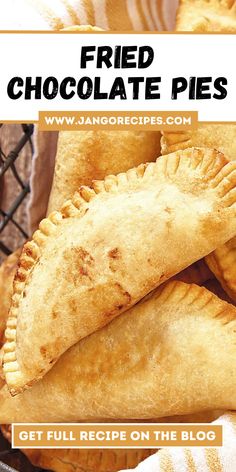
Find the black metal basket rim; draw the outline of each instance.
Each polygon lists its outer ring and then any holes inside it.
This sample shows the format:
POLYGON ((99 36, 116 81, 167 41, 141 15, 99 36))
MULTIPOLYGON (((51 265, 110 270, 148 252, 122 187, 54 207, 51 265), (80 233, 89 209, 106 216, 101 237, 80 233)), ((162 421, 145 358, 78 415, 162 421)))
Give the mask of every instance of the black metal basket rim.
POLYGON ((16 471, 18 470, 14 469, 6 464, 4 464, 4 463, 0 461, 0 472, 18 472, 16 471))

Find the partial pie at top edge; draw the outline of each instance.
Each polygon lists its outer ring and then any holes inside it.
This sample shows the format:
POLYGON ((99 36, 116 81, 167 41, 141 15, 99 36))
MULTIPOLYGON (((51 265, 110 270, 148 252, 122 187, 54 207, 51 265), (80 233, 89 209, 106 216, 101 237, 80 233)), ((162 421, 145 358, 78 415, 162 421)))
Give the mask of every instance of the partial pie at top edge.
POLYGON ((176 28, 179 31, 194 31, 203 33, 207 33, 216 31, 226 33, 236 33, 236 4, 235 0, 180 0, 179 8, 177 13, 176 28))

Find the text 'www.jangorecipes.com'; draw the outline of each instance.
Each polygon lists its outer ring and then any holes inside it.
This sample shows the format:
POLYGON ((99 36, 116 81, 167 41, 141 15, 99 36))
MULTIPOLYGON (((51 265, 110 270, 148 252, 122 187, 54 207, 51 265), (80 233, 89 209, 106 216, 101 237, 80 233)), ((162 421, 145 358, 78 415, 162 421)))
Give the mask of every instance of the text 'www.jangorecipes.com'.
POLYGON ((118 129, 123 130, 132 128, 150 130, 176 129, 181 130, 185 128, 195 128, 197 125, 198 117, 197 112, 146 112, 62 112, 53 112, 39 112, 39 127, 43 130, 64 130, 68 129, 72 130, 81 129, 95 129, 99 127, 101 129, 118 129))

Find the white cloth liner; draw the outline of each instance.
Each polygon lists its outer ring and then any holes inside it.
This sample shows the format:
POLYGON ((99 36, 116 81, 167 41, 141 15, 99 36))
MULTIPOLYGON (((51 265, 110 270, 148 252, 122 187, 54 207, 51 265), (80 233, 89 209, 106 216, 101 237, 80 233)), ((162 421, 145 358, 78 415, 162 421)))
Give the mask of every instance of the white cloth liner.
MULTIPOLYGON (((222 425, 223 429, 223 446, 218 448, 191 447, 185 448, 181 448, 177 447, 161 449, 155 454, 146 459, 137 466, 133 471, 138 472, 222 472, 236 472, 236 413, 231 413, 227 412, 211 424, 215 424, 222 425), (214 454, 209 458, 210 451, 214 454), (187 459, 191 455, 191 461, 187 459)), ((132 469, 121 471, 119 472, 130 472, 132 469)))

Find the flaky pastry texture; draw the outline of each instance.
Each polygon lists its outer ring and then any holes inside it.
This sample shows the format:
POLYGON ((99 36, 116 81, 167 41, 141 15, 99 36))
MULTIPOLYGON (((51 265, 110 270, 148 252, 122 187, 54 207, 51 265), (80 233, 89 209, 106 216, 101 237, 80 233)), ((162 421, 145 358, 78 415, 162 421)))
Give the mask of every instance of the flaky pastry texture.
POLYGON ((68 348, 83 338, 105 325, 118 315, 129 308, 160 284, 231 238, 236 232, 236 205, 235 200, 236 162, 225 165, 226 161, 223 155, 213 150, 201 149, 190 149, 159 158, 156 162, 140 166, 117 176, 109 176, 103 181, 94 182, 93 188, 82 187, 72 200, 67 202, 60 212, 55 212, 42 221, 32 240, 24 246, 14 284, 14 294, 5 334, 7 341, 4 346, 4 360, 3 367, 6 380, 12 394, 16 394, 42 377, 68 348))
POLYGON ((235 389, 236 385, 235 357, 236 353, 235 333, 236 323, 236 308, 220 299, 204 288, 177 281, 173 281, 161 286, 144 300, 103 328, 75 345, 64 354, 42 380, 20 395, 12 397, 5 385, 0 392, 0 422, 4 424, 11 422, 69 422, 102 418, 113 419, 145 419, 176 415, 191 414, 202 411, 236 409, 235 389))

